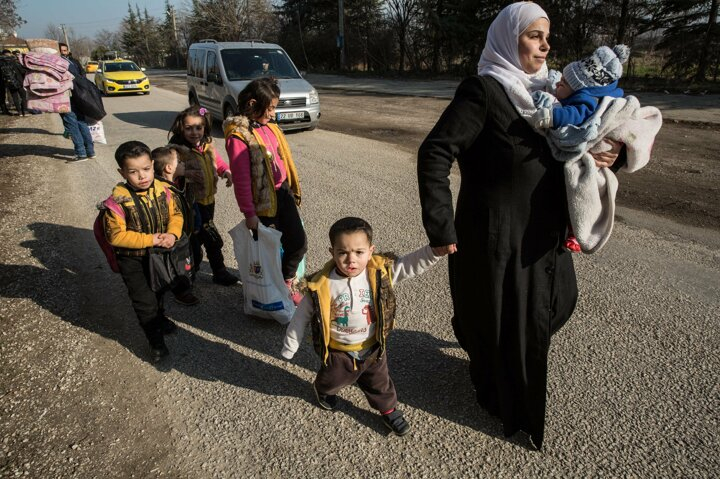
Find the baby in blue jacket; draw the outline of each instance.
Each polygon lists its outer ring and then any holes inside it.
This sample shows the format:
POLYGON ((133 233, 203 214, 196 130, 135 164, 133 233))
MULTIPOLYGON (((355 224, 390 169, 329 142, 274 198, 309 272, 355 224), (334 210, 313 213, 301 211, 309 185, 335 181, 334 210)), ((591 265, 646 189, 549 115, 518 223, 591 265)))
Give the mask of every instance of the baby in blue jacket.
POLYGON ((622 74, 622 64, 626 62, 629 57, 630 49, 625 45, 618 45, 611 49, 606 46, 599 47, 591 56, 571 63, 564 68, 562 77, 555 87, 555 96, 559 102, 551 107, 541 107, 542 103, 536 99, 537 112, 533 115, 533 123, 536 128, 546 128, 557 129, 564 126, 571 125, 580 126, 595 113, 602 97, 608 97, 620 98, 624 96, 623 90, 618 87, 618 81, 622 74))
MULTIPOLYGON (((603 97, 620 98, 624 96, 623 90, 618 87, 618 81, 622 74, 622 65, 629 57, 630 49, 625 45, 618 45, 611 49, 606 46, 599 47, 592 55, 581 60, 570 63, 563 70, 562 76, 555 86, 555 97, 557 101, 547 99, 552 95, 545 93, 533 97, 538 111, 532 116, 532 123, 535 128, 556 130, 569 125, 579 126, 586 122, 596 111, 603 97)), ((573 253, 578 253, 582 250, 571 230, 564 244, 565 249, 573 253)))

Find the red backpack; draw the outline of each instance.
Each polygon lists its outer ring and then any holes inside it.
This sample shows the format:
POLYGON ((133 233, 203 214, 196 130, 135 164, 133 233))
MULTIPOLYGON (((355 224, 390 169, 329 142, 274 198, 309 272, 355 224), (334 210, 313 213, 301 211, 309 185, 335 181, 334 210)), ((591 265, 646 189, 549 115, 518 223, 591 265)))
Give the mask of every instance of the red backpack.
MULTIPOLYGON (((112 271, 116 273, 120 272, 114 247, 109 242, 105 234, 104 221, 104 216, 108 210, 113 212, 121 218, 125 219, 125 210, 110 196, 98 205, 99 212, 93 224, 93 230, 96 240, 104 254, 112 271)), ((166 198, 169 200, 172 193, 168 187, 165 187, 166 198)))
POLYGON ((98 206, 99 212, 94 222, 93 230, 96 240, 104 254, 112 271, 116 273, 120 272, 114 248, 108 241, 105 233, 104 220, 105 213, 109 210, 123 218, 125 217, 124 209, 110 196, 98 206))

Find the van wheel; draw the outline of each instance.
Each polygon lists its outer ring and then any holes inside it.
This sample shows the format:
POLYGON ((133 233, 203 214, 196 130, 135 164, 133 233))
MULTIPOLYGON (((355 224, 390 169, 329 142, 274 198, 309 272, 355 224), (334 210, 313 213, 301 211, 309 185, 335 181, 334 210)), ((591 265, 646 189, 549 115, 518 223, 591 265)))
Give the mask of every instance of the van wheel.
POLYGON ((223 109, 223 119, 225 119, 232 116, 235 116, 235 112, 231 105, 227 104, 226 104, 223 109))
POLYGON ((189 102, 190 106, 199 106, 199 102, 195 94, 191 94, 189 97, 189 102))

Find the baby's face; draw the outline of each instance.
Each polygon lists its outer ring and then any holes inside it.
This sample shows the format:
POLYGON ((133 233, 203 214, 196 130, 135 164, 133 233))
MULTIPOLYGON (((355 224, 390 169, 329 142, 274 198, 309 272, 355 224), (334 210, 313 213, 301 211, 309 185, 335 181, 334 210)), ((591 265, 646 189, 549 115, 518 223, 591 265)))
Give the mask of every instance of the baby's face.
POLYGON ((562 100, 567 98, 573 94, 573 90, 570 87, 566 81, 563 76, 560 80, 556 85, 556 91, 555 95, 558 100, 562 100))

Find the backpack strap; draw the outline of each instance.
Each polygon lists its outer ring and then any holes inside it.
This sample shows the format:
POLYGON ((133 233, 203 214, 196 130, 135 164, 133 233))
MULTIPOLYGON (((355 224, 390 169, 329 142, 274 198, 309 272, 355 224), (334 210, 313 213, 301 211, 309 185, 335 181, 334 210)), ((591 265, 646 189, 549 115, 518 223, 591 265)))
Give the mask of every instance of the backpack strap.
POLYGON ((111 211, 121 218, 125 219, 125 212, 123 208, 116 202, 112 196, 110 196, 102 202, 102 206, 104 206, 107 210, 111 211))
POLYGON ((141 222, 143 231, 152 235, 152 231, 150 225, 151 222, 144 207, 142 205, 141 201, 135 192, 132 188, 128 188, 128 192, 129 192, 134 202, 136 210, 138 211, 138 215, 141 222))

